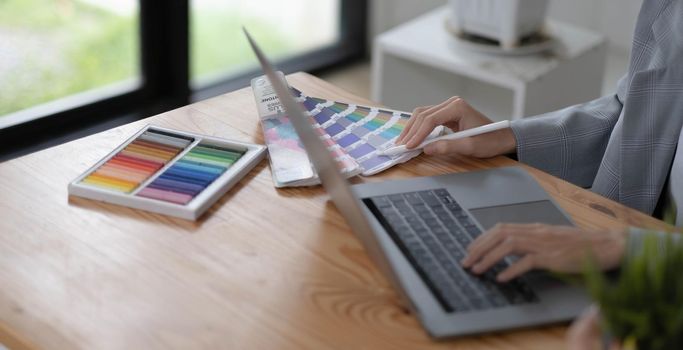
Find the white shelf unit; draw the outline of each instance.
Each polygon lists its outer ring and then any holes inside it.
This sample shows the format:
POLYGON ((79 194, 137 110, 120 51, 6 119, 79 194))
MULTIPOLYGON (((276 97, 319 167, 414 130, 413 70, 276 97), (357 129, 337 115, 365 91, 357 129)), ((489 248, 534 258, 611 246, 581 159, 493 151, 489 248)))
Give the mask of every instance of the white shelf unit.
POLYGON ((444 29, 450 9, 444 6, 377 36, 374 43, 372 63, 372 99, 395 109, 411 110, 415 107, 434 104, 456 95, 464 98, 494 120, 515 119, 539 114, 600 97, 606 53, 606 41, 604 37, 591 31, 555 21, 547 21, 544 30, 556 40, 555 48, 549 52, 520 56, 505 56, 476 52, 466 49, 444 29))

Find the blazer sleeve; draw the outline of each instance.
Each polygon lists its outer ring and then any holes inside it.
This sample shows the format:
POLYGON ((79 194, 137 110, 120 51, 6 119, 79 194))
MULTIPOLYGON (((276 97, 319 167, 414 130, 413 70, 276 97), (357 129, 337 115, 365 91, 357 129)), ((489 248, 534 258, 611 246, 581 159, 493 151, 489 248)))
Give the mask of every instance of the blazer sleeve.
POLYGON ((623 106, 617 94, 613 94, 582 104, 569 107, 564 109, 533 117, 513 121, 511 127, 517 142, 517 160, 537 168, 582 187, 588 187, 592 185, 607 146, 611 134, 619 118, 623 106))

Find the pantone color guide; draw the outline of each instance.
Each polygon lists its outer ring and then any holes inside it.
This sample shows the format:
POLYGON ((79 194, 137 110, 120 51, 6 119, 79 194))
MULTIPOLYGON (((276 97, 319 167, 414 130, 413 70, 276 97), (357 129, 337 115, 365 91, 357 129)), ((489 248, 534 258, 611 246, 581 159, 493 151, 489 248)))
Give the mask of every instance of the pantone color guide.
MULTIPOLYGON (((395 156, 378 155, 378 151, 391 147, 406 125, 410 117, 408 113, 344 103, 308 96, 293 87, 292 92, 302 104, 311 118, 310 122, 335 158, 339 163, 343 173, 348 177, 359 173, 366 176, 375 174, 419 155, 420 151, 409 152, 395 156)), ((255 96, 266 143, 269 149, 271 168, 276 187, 313 185, 319 183, 305 150, 281 106, 266 77, 252 79, 252 88, 255 96)), ((437 137, 443 128, 438 128, 429 137, 437 137)))
MULTIPOLYGON (((264 137, 268 150, 273 180, 276 187, 301 186, 307 186, 319 183, 317 175, 311 164, 306 151, 287 115, 283 111, 278 99, 267 80, 264 77, 253 79, 251 83, 257 102, 257 106, 264 137)), ((339 169, 347 177, 356 176, 361 170, 357 162, 332 140, 324 138, 325 132, 319 128, 316 130, 328 147, 332 155, 337 161, 339 169)))
POLYGON ((377 151, 392 147, 396 138, 401 134, 411 114, 401 112, 355 105, 305 96, 301 92, 294 90, 299 99, 315 122, 314 126, 324 131, 322 138, 330 144, 337 145, 360 165, 363 175, 372 175, 382 171, 396 164, 404 162, 418 155, 419 151, 411 152, 396 156, 377 155, 377 151))
POLYGON ((214 202, 261 160, 265 154, 265 146, 226 140, 149 126, 142 130, 74 181, 69 186, 69 194, 195 220, 214 202))

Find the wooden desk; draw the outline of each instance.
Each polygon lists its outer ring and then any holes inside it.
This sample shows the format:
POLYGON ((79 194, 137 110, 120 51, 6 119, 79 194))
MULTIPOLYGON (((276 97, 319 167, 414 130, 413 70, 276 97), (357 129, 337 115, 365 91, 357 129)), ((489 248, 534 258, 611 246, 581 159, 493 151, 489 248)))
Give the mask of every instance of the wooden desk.
MULTIPOLYGON (((359 243, 320 187, 276 190, 265 160, 196 223, 103 203, 67 196, 67 184, 146 123, 263 144, 251 89, 243 89, 1 164, 0 168, 0 343, 19 348, 109 348, 144 349, 161 348, 296 349, 444 349, 546 349, 563 347, 565 326, 555 326, 465 338, 438 343, 431 341, 413 316, 402 307, 394 291, 368 258, 359 243)), ((666 227, 663 223, 536 170, 528 169, 582 227, 611 227, 635 225, 657 228, 666 227)), ((364 181, 374 181, 514 165, 514 161, 503 157, 487 160, 423 156, 364 181)), ((288 77, 291 84, 311 95, 366 104, 370 103, 309 75, 300 73, 288 77)))

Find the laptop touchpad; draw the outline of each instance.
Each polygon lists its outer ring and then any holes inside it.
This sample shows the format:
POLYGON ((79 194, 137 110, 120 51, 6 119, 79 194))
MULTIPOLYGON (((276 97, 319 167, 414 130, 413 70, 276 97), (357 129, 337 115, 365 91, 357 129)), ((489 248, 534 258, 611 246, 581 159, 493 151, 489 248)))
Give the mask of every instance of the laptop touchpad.
POLYGON ((497 206, 469 209, 470 212, 486 231, 499 223, 543 223, 557 225, 574 226, 565 216, 551 201, 545 200, 497 206))

